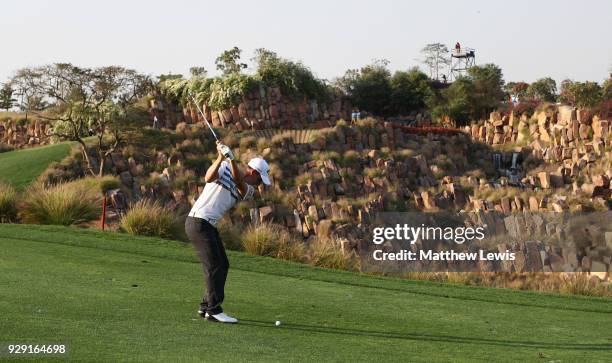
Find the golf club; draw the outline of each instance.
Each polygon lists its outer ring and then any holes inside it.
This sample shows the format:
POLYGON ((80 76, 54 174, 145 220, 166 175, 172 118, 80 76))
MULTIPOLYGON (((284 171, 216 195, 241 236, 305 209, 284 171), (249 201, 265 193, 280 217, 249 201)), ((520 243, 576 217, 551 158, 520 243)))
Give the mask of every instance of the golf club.
MULTIPOLYGON (((195 98, 191 92, 189 92, 189 96, 199 112, 202 116, 206 124, 207 125, 216 141, 220 141, 211 125, 207 119, 207 117, 198 104, 195 98)), ((222 144, 222 154, 227 158, 230 160, 234 160, 234 156, 231 150, 227 146, 222 144)))
POLYGON ((220 141, 219 140, 215 132, 210 123, 209 123, 205 114, 201 109, 192 93, 190 92, 189 91, 189 95, 194 104, 199 112, 202 116, 206 124, 212 133, 216 141, 220 141))

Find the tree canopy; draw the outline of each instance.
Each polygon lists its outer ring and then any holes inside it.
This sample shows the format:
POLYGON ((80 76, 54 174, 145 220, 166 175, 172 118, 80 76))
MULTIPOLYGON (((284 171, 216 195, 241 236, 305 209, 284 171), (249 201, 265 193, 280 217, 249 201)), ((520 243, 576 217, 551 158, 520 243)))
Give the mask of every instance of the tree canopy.
POLYGON ((7 111, 13 107, 16 103, 17 100, 13 98, 14 91, 10 83, 6 83, 0 90, 0 109, 3 109, 7 111))
POLYGON ((18 71, 12 82, 30 98, 40 99, 50 105, 43 111, 32 110, 41 118, 52 122, 54 135, 63 139, 76 141, 81 145, 84 158, 91 173, 95 173, 83 138, 92 132, 97 138, 97 149, 100 162, 97 173, 102 176, 105 158, 118 148, 131 124, 130 111, 137 101, 149 91, 151 83, 149 78, 133 70, 115 66, 95 68, 81 68, 68 63, 59 63, 40 67, 24 68, 18 71))
POLYGON ((556 82, 552 78, 548 77, 539 79, 531 84, 527 89, 526 95, 530 98, 546 102, 555 102, 557 97, 556 93, 557 91, 556 82))
POLYGON ((248 68, 245 63, 240 63, 241 54, 242 50, 235 46, 233 48, 225 51, 220 55, 216 58, 215 62, 217 69, 221 71, 225 75, 240 73, 242 69, 248 68))
POLYGON ((432 43, 426 45, 421 51, 423 58, 422 62, 428 66, 430 73, 430 77, 433 79, 440 80, 440 72, 442 68, 450 66, 451 60, 449 56, 449 50, 447 46, 441 43, 432 43))
POLYGON ((490 112, 496 109, 505 98, 503 74, 500 68, 493 64, 484 64, 486 65, 470 67, 467 76, 458 77, 448 88, 442 90, 437 94, 430 98, 428 103, 432 111, 433 117, 442 117, 447 116, 461 124, 465 124, 471 119, 475 119, 486 118, 490 112))

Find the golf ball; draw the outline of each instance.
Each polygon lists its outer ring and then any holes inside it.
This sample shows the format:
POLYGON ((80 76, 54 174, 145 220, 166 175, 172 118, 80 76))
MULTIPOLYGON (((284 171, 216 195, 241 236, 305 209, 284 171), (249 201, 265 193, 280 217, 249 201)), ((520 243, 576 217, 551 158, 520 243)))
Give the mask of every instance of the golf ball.
POLYGON ((281 325, 281 321, 276 321, 275 324, 276 326, 280 326, 281 325))

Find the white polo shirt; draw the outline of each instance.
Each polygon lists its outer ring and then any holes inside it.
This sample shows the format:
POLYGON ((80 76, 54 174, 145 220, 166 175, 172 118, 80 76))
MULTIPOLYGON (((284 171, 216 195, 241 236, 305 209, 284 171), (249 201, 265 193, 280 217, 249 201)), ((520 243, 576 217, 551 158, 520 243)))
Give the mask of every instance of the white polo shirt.
POLYGON ((232 177, 229 162, 223 161, 218 170, 218 176, 217 180, 206 184, 201 194, 190 211, 189 216, 204 219, 216 227, 225 213, 235 205, 238 201, 252 199, 254 194, 254 187, 245 183, 247 190, 245 194, 242 198, 232 177))

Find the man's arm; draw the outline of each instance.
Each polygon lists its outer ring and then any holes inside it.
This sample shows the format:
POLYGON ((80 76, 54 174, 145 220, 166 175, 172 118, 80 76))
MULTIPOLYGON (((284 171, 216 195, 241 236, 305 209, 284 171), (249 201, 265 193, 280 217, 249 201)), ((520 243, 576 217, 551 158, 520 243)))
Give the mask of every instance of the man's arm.
POLYGON ((220 150, 220 142, 217 141, 217 148, 218 154, 217 158, 213 163, 208 169, 205 175, 205 182, 208 183, 212 182, 218 179, 218 170, 224 158, 220 150))
POLYGON ((235 183, 240 194, 243 196, 247 193, 247 186, 245 182, 243 181, 241 172, 240 171, 235 160, 230 160, 230 166, 232 177, 235 183))

